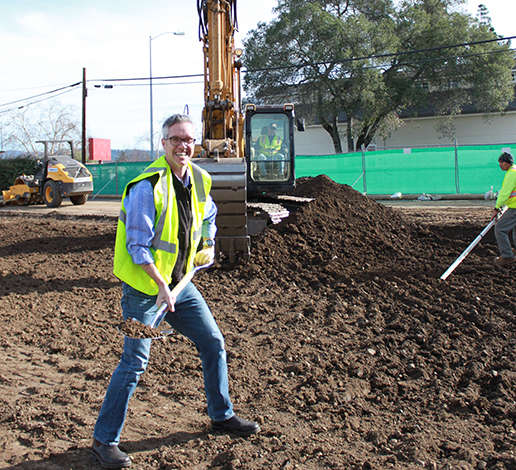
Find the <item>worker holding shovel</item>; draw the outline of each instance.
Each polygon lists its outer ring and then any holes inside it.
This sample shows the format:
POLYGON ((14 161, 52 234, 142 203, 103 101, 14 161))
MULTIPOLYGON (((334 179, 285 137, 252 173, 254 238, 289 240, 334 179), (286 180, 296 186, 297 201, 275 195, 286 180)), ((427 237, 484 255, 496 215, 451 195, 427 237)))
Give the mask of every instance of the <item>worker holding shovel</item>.
POLYGON ((498 160, 500 168, 506 172, 501 189, 497 198, 493 214, 495 217, 504 205, 508 207, 503 215, 497 220, 495 227, 495 234, 500 256, 495 258, 495 263, 501 266, 506 266, 511 265, 516 261, 515 252, 511 246, 509 235, 512 230, 513 241, 516 245, 516 168, 512 154, 505 152, 500 155, 498 160))
MULTIPOLYGON (((164 122, 162 144, 166 154, 154 162, 128 184, 124 191, 115 241, 114 274, 124 282, 121 302, 124 319, 134 318, 145 325, 152 325, 160 306, 165 303, 169 309, 164 318, 174 329, 189 338, 198 349, 202 363, 208 414, 215 430, 243 435, 254 434, 260 430, 257 423, 236 416, 229 396, 226 354, 223 337, 207 304, 191 281, 179 292, 171 288, 183 278, 190 275, 195 266, 210 264, 214 257, 214 247, 216 207, 210 196, 211 178, 207 172, 191 162, 195 144, 193 124, 189 117, 184 115, 173 115, 164 122), (196 251, 203 236, 203 249, 196 251)), ((132 459, 118 447, 130 399, 148 363, 152 338, 134 338, 125 336, 122 358, 111 378, 94 430, 92 452, 104 468, 130 467, 132 459)))

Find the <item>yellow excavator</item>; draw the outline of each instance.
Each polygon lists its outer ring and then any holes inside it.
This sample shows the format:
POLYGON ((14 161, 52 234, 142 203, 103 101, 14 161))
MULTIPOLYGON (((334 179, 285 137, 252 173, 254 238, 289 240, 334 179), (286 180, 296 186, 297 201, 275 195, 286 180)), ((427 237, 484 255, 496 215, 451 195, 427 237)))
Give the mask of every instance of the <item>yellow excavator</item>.
POLYGON ((294 105, 289 103, 279 106, 259 106, 249 103, 243 111, 241 103, 241 80, 240 75, 242 50, 235 48, 234 37, 237 30, 237 0, 197 0, 199 19, 199 36, 203 44, 204 60, 204 108, 202 114, 202 141, 196 152, 196 163, 207 170, 212 176, 213 184, 212 195, 218 207, 216 250, 222 253, 232 262, 249 256, 250 244, 247 215, 248 199, 264 195, 284 193, 295 186, 294 149, 294 105))

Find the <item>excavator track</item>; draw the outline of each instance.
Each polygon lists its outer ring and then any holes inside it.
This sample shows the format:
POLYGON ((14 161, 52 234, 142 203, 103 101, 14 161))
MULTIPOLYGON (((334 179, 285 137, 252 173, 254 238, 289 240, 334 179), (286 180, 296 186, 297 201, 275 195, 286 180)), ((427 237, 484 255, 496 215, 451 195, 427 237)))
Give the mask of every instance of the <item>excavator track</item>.
POLYGON ((277 224, 288 217, 291 213, 303 206, 311 202, 313 198, 300 197, 287 195, 261 195, 263 196, 251 198, 247 203, 248 231, 250 235, 255 235, 263 231, 269 224, 277 224))

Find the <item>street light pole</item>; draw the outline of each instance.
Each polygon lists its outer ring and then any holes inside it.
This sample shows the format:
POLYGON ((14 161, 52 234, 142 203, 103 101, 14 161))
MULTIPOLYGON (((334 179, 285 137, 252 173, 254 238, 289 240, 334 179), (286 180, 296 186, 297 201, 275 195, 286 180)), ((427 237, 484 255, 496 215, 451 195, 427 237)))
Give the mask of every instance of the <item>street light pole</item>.
POLYGON ((153 103, 152 80, 152 40, 166 34, 179 35, 185 35, 185 32, 163 32, 153 36, 149 34, 149 79, 150 101, 150 154, 151 160, 154 160, 154 153, 153 130, 153 103))

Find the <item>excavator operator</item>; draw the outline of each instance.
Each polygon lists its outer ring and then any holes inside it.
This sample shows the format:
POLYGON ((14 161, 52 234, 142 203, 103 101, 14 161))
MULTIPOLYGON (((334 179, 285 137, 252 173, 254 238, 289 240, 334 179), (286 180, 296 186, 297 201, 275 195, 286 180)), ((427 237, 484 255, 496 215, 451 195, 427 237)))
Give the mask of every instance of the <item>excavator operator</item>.
POLYGON ((261 135, 258 139, 258 144, 261 153, 268 157, 272 157, 274 155, 278 153, 281 148, 282 143, 282 139, 276 134, 277 128, 277 124, 271 123, 266 129, 267 131, 265 135, 261 135))
MULTIPOLYGON (((257 140, 256 151, 258 155, 257 159, 261 161, 276 160, 284 160, 284 155, 280 153, 283 143, 281 138, 276 134, 277 128, 277 123, 272 123, 264 129, 257 140)), ((281 173, 283 168, 284 162, 280 162, 280 166, 273 164, 266 164, 262 166, 262 172, 267 172, 267 169, 271 170, 276 169, 281 173)))

